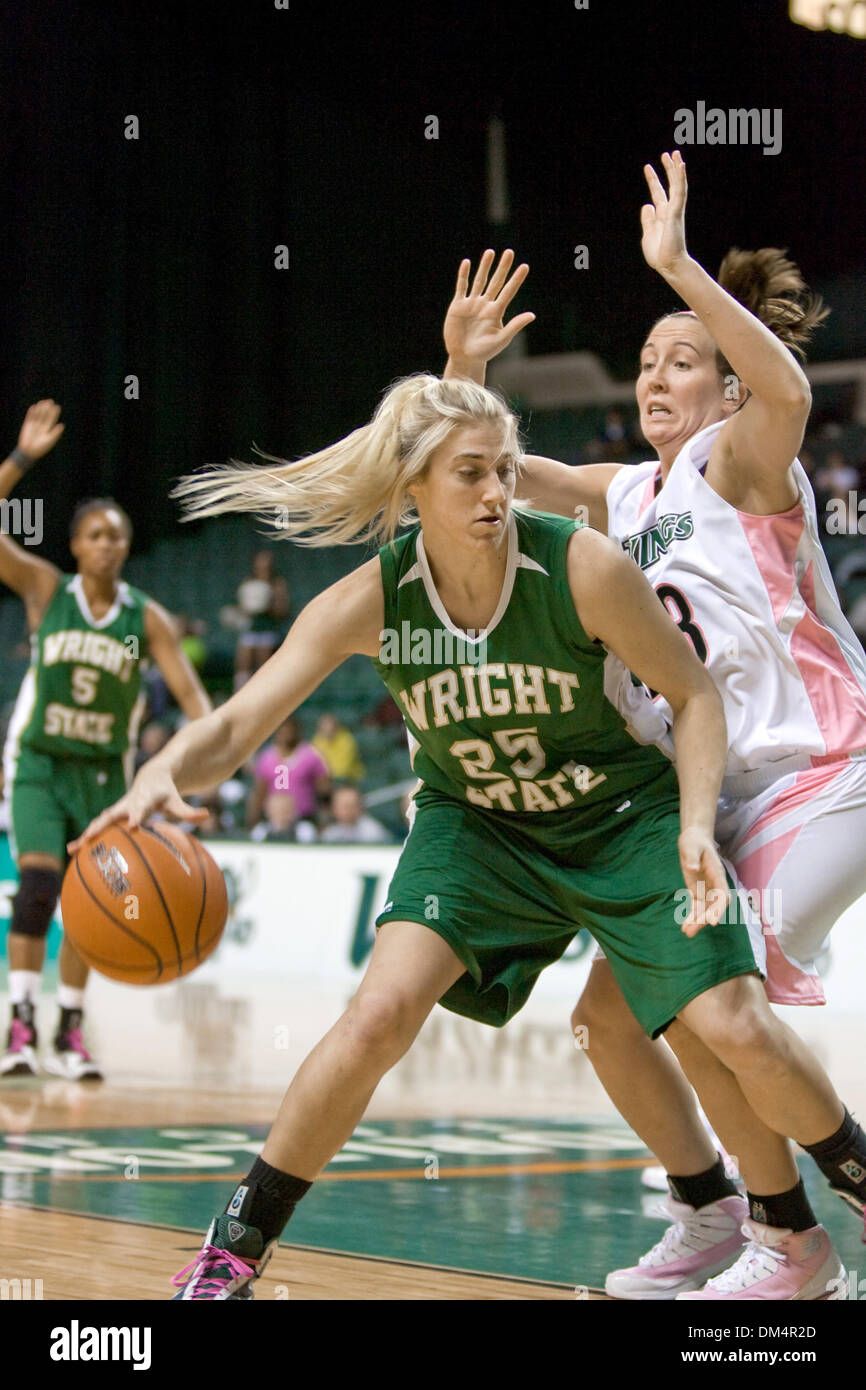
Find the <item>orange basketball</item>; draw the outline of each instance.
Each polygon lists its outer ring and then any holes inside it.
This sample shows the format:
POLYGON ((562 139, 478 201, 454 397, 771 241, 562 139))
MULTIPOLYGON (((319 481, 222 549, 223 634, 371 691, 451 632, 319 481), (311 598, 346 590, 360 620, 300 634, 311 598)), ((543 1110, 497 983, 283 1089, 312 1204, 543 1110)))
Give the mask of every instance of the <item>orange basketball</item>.
POLYGON ((67 867, 61 894, 61 910, 65 934, 85 962, 106 976, 129 984, 148 985, 165 983, 191 972, 217 948, 228 916, 228 899, 223 874, 202 844, 167 821, 132 829, 117 823, 80 848, 67 867))

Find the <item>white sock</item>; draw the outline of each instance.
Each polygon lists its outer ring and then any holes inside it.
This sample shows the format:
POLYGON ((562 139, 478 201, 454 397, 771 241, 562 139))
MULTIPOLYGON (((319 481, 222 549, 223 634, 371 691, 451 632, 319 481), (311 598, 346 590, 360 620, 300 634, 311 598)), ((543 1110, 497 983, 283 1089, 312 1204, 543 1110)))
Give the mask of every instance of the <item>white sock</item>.
POLYGON ((41 972, 24 970, 10 970, 8 974, 9 1005, 21 1004, 28 1000, 36 1006, 41 980, 41 972))
POLYGON ((72 987, 61 982, 58 987, 57 999, 60 1007, 64 1009, 83 1009, 84 1005, 84 996, 85 992, 83 988, 79 989, 72 987))

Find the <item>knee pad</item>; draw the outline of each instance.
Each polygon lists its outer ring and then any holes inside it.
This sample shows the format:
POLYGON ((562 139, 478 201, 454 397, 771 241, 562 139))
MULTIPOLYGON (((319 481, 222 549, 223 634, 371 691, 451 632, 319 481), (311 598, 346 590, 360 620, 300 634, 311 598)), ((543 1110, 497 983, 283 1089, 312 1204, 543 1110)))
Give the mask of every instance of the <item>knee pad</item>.
POLYGON ((13 909, 10 932, 36 939, 43 939, 47 934, 61 887, 61 873, 56 870, 33 867, 23 867, 20 872, 20 882, 18 891, 13 901, 13 909))

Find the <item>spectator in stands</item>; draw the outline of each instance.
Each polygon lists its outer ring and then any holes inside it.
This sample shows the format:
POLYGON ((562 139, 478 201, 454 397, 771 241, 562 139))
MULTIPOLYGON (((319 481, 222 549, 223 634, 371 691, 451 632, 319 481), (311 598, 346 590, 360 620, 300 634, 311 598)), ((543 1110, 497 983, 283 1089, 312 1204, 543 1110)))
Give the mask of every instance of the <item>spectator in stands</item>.
POLYGON ((238 606, 246 619, 245 629, 239 635, 236 648, 235 675, 235 689, 239 689, 256 669, 265 663, 279 645, 290 611, 289 589, 284 578, 274 574, 273 553, 263 549, 254 555, 250 573, 239 587, 237 595, 238 606))
POLYGON ((253 827, 250 833, 251 839, 258 842, 267 841, 311 843, 317 839, 316 826, 310 819, 299 819, 296 801, 291 794, 270 792, 265 799, 263 819, 253 827))
POLYGON ((303 741, 300 724, 295 717, 289 717, 276 729, 273 742, 265 747, 254 762, 255 783, 248 805, 247 825, 253 826, 259 821, 269 793, 292 796, 295 804, 298 818, 315 821, 318 811, 320 798, 326 797, 331 789, 327 765, 321 755, 310 743, 303 741))
POLYGON ((633 429, 622 410, 616 407, 610 407, 606 412, 601 435, 586 446, 587 461, 624 462, 634 453, 637 447, 633 429))
POLYGON ((393 699, 387 693, 363 719, 364 726, 371 728, 390 729, 394 734, 396 743, 406 745, 405 727, 401 713, 393 699))
POLYGON ((207 656, 207 651, 204 639, 207 629, 206 621, 199 619, 191 619, 187 614, 178 614, 175 619, 180 645, 191 664, 197 671, 201 672, 207 656))
POLYGON ((845 457, 839 449, 830 452, 823 466, 817 469, 814 476, 814 486, 817 493, 828 499, 841 498, 847 502, 849 492, 857 489, 859 482, 859 472, 845 457))
POLYGON ((142 731, 136 753, 134 766, 136 771, 146 762, 163 748, 171 736, 171 730, 158 721, 153 720, 146 725, 142 731))
POLYGON ((848 525, 853 534, 857 535, 857 490, 859 483, 859 472, 845 457, 841 450, 835 449, 829 453, 823 465, 817 469, 814 475, 814 484, 817 508, 823 529, 826 530, 828 515, 828 504, 842 502, 848 515, 848 525))
POLYGON ((360 758, 357 742, 353 734, 338 719, 334 714, 324 713, 319 717, 316 733, 312 742, 327 764, 331 777, 338 780, 357 782, 361 781, 366 773, 360 758))
POLYGON ((334 788, 331 804, 331 823, 321 832, 322 843, 386 843, 391 841, 391 835, 381 823, 365 812, 363 798, 359 789, 353 785, 345 785, 334 788))

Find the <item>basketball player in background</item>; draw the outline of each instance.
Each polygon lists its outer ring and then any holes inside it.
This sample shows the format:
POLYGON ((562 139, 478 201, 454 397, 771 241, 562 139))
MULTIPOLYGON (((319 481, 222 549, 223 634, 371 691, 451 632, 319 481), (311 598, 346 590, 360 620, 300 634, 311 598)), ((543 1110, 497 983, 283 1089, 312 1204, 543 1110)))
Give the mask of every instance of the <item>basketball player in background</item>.
MULTIPOLYGON (((680 153, 662 156, 669 192, 648 165, 645 173, 652 201, 641 210, 643 256, 689 307, 658 319, 643 345, 637 391, 642 431, 658 458, 636 466, 601 464, 573 468, 546 458, 528 457, 517 492, 547 511, 582 515, 621 544, 642 570, 712 676, 725 704, 730 749, 715 833, 762 915, 762 941, 756 942, 771 1002, 809 1005, 825 1002, 815 962, 836 919, 866 888, 866 659, 842 612, 820 543, 812 489, 797 458, 810 408, 809 384, 795 358, 827 312, 807 293, 798 269, 778 250, 728 253, 717 284, 685 251, 686 171, 680 153)), ((808 1261, 800 1258, 815 1220, 789 1145, 759 1121, 731 1077, 688 1031, 674 1025, 657 1044, 640 1031, 604 958, 597 958, 571 1022, 590 1028, 590 1060, 615 1105, 670 1173, 672 1227, 639 1264, 608 1276, 607 1291, 623 1298, 801 1298, 809 1280, 808 1261), (697 1115, 692 1094, 666 1043, 670 1043, 727 1150, 737 1156, 749 1190, 742 1203, 697 1115), (708 1278, 736 1259, 733 1267, 696 1294, 708 1278), (747 1219, 744 1251, 738 1217, 747 1219)), ((485 365, 533 315, 502 324, 502 310, 528 273, 524 265, 508 279, 509 253, 486 285, 494 254, 486 252, 470 292, 465 261, 445 326, 451 374, 483 382, 485 365)), ((860 1213, 866 1196, 866 1136, 846 1109, 836 1132, 808 1149, 837 1193, 860 1213)))
MULTIPOLYGON (((726 750, 722 701, 684 636, 670 623, 640 571, 613 541, 567 519, 511 509, 520 454, 516 420, 500 397, 472 383, 417 375, 390 388, 371 422, 317 455, 274 468, 227 466, 184 481, 177 490, 192 516, 246 511, 265 516, 291 498, 290 520, 279 531, 318 546, 380 537, 380 554, 317 596, 300 615, 279 651, 221 709, 181 730, 138 774, 130 792, 89 826, 85 839, 126 818, 134 827, 156 811, 186 817, 183 795, 217 785, 350 654, 368 654, 402 713, 415 748, 417 814, 390 885, 367 972, 348 1008, 297 1071, 261 1155, 211 1226, 200 1255, 177 1278, 184 1299, 246 1299, 298 1201, 357 1126, 381 1078, 407 1050, 434 1004, 499 1027, 524 1005, 541 970, 563 954, 581 925, 597 938, 648 1039, 680 1021, 724 1061, 767 1124, 814 1144, 836 1129, 843 1108, 810 1051, 770 1011, 736 898, 725 926, 711 929, 726 904, 725 875, 711 836, 726 750), (629 670, 666 695, 673 718, 678 768, 653 744, 668 723, 630 679, 629 670), (678 921, 676 893, 693 895, 695 913, 678 921), (635 697, 627 719, 612 698, 621 685, 635 697), (396 528, 417 515, 419 523, 395 540, 396 528)), ((810 1284, 803 1296, 823 1299, 842 1268, 826 1233, 817 1224, 810 1234, 810 1284)))
MULTIPOLYGON (((128 786, 131 754, 143 703, 140 693, 142 660, 154 659, 184 714, 192 720, 210 711, 210 700, 179 645, 170 615, 149 597, 120 579, 133 531, 128 516, 111 498, 80 503, 70 522, 70 549, 76 561, 76 574, 66 574, 4 534, 0 536, 0 579, 24 600, 33 656, 12 714, 4 754, 5 788, 11 804, 11 838, 19 876, 8 940, 10 1023, 5 1052, 0 1057, 0 1078, 37 1074, 36 1005, 45 955, 45 940, 59 894, 70 831, 76 833, 128 786)), ((82 1025, 88 968, 64 937, 60 948, 58 1002, 60 1010, 51 1050, 42 1058, 44 1070, 71 1080, 101 1080, 99 1068, 83 1042, 82 1025)), ((8 497, 23 475, 53 449, 63 432, 58 404, 44 399, 28 409, 15 449, 0 467, 0 499, 8 497)))

